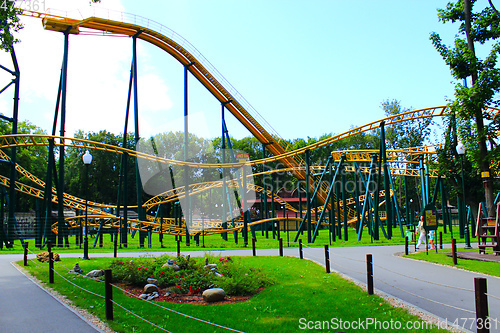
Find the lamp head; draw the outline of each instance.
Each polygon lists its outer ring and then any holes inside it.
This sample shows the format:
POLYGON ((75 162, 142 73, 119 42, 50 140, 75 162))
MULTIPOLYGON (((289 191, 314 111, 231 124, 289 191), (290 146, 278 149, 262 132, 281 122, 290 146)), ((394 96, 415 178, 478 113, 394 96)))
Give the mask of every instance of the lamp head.
POLYGON ((456 147, 456 150, 459 155, 464 155, 465 153, 465 148, 462 142, 460 141, 459 141, 456 147))
POLYGON ((90 154, 88 150, 87 150, 83 156, 82 155, 83 163, 86 165, 90 165, 92 161, 92 155, 90 154))

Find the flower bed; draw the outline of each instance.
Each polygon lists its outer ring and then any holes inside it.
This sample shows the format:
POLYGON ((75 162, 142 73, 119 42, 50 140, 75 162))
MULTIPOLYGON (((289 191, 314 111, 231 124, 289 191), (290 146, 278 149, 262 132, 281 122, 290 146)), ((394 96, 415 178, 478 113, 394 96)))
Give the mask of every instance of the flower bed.
POLYGON ((250 296, 273 283, 258 268, 245 266, 237 258, 223 257, 192 258, 182 255, 174 258, 164 255, 160 257, 142 257, 127 261, 115 260, 111 265, 113 282, 125 286, 136 295, 148 283, 148 279, 155 279, 160 291, 158 300, 174 301, 185 296, 201 296, 203 291, 210 288, 222 288, 229 297, 242 296, 250 296))

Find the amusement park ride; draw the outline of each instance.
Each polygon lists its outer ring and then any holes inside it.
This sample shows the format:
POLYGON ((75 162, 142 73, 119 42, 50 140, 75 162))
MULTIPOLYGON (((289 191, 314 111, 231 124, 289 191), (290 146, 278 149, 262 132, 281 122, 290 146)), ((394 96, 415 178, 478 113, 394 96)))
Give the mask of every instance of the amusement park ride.
MULTIPOLYGON (((393 176, 420 177, 423 213, 434 211, 438 193, 442 202, 448 202, 443 180, 435 167, 437 162, 435 147, 427 146, 387 151, 385 144, 385 126, 416 119, 447 116, 449 110, 445 106, 409 111, 364 125, 293 151, 252 107, 191 44, 169 29, 155 22, 129 14, 109 12, 78 19, 67 15, 24 11, 23 15, 39 18, 46 30, 63 33, 65 38, 63 62, 55 118, 60 111, 61 133, 64 133, 66 106, 66 86, 68 63, 68 40, 70 35, 77 35, 84 31, 98 31, 106 36, 119 35, 132 37, 132 61, 128 95, 127 118, 133 101, 136 144, 140 140, 137 119, 138 110, 137 93, 137 39, 142 40, 158 47, 176 59, 184 67, 185 97, 188 89, 187 81, 190 73, 220 102, 222 118, 222 148, 228 150, 226 162, 225 153, 217 163, 201 164, 189 162, 187 148, 184 153, 184 161, 177 161, 127 148, 125 144, 121 147, 80 139, 56 136, 56 123, 51 135, 26 135, 17 133, 17 111, 19 96, 18 65, 13 51, 14 72, 2 66, 14 76, 15 92, 13 118, 1 117, 13 123, 12 135, 0 135, 0 159, 11 166, 10 176, 0 175, 0 184, 9 189, 9 213, 6 232, 0 227, 0 242, 12 247, 16 233, 13 199, 16 191, 40 199, 43 203, 41 212, 37 219, 36 246, 42 247, 48 239, 62 246, 69 231, 74 231, 81 236, 82 226, 120 235, 120 243, 126 245, 129 233, 138 231, 141 247, 150 233, 186 236, 186 242, 201 235, 234 233, 235 240, 239 232, 247 245, 249 236, 256 237, 256 230, 263 230, 276 223, 293 225, 297 239, 301 233, 307 232, 307 241, 313 243, 321 229, 329 231, 331 237, 348 238, 348 228, 356 228, 359 240, 365 230, 377 240, 381 229, 385 237, 391 238, 394 227, 404 236, 404 228, 413 220, 407 209, 405 217, 396 197, 393 182, 393 176), (64 193, 64 147, 75 147, 85 151, 100 150, 122 155, 122 166, 128 158, 135 158, 176 168, 189 168, 216 169, 221 175, 219 180, 201 183, 188 183, 167 189, 135 207, 127 206, 120 195, 117 205, 109 205, 92 202, 64 193), (234 157, 224 117, 226 109, 273 155, 262 159, 237 161, 234 157), (333 151, 325 166, 310 166, 309 152, 354 135, 378 129, 381 144, 379 150, 333 151), (298 180, 305 193, 304 204, 292 205, 269 189, 253 184, 253 177, 264 176, 274 172, 289 172, 298 180), (48 146, 47 180, 42 181, 16 163, 16 148, 37 145, 48 146), (215 217, 192 213, 189 198, 213 189, 220 190, 227 210, 215 217), (268 198, 285 208, 293 217, 250 216, 250 206, 245 198, 250 192, 261 198, 261 204, 265 204, 268 198), (285 168, 257 173, 232 172, 247 166, 263 165, 278 161, 285 168), (344 185, 346 172, 353 176, 363 191, 348 195, 344 185), (165 217, 162 213, 162 205, 183 201, 182 214, 178 208, 174 217, 165 217), (55 163, 54 150, 59 148, 59 185, 54 187, 55 163), (64 217, 64 209, 89 212, 84 216, 64 217), (33 187, 16 181, 18 174, 30 180, 33 187), (232 213, 230 196, 235 196, 237 200, 236 214, 232 213), (58 205, 57 221, 51 217, 52 205, 58 205), (430 178, 436 178, 434 194, 431 198, 430 178), (129 211, 137 211, 137 217, 127 216, 129 211), (3 151, 10 148, 10 156, 3 151), (226 172, 232 176, 224 177, 226 172)), ((475 228, 484 253, 487 247, 500 254, 498 212, 496 217, 487 217, 480 213, 475 228)), ((442 205, 443 225, 451 229, 451 220, 448 205, 442 205)), ((143 189, 139 175, 136 187, 138 198, 142 198, 143 189)), ((120 178, 119 192, 129 186, 120 178)), ((466 221, 460 224, 460 235, 464 233, 466 221)), ((497 109, 490 108, 484 112, 498 113, 497 109)), ((187 102, 183 113, 188 114, 187 102)), ((406 195, 406 206, 410 206, 406 195)))

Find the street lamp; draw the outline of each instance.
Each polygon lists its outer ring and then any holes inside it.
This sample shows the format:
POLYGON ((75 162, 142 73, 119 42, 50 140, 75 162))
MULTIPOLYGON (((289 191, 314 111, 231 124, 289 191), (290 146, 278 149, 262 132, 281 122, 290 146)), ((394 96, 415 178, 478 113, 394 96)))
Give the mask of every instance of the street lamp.
MULTIPOLYGON (((463 194, 463 198, 465 214, 467 214, 466 210, 465 191, 464 181, 463 164, 463 157, 465 154, 465 148, 462 142, 460 141, 459 141, 456 147, 456 152, 460 155, 461 167, 462 188, 463 194)), ((465 216, 465 240, 466 244, 464 248, 467 249, 471 249, 469 230, 469 221, 467 220, 467 216, 465 216)))
POLYGON ((84 254, 83 259, 88 260, 89 260, 88 251, 88 173, 89 165, 91 164, 92 160, 92 156, 89 152, 88 149, 82 157, 83 161, 83 162, 86 168, 86 172, 85 193, 85 229, 84 250, 84 254))

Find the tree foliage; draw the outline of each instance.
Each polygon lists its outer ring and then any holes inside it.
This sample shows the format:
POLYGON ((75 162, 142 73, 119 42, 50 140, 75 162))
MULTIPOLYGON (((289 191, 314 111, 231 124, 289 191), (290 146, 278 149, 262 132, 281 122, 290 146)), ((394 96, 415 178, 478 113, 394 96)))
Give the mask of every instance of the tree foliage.
POLYGON ((0 49, 9 52, 12 48, 15 43, 20 41, 15 37, 14 33, 18 31, 23 28, 23 26, 20 21, 19 16, 22 12, 22 10, 14 6, 15 2, 13 1, 2 1, 0 4, 0 49))
MULTIPOLYGON (((499 161, 498 148, 496 141, 500 124, 498 119, 491 114, 482 112, 487 106, 498 106, 499 102, 495 95, 500 91, 500 70, 497 66, 497 60, 500 49, 500 44, 497 40, 500 35, 500 19, 492 8, 487 7, 476 13, 471 13, 469 30, 466 23, 466 14, 464 6, 464 0, 448 3, 446 9, 438 9, 439 20, 444 23, 451 22, 460 24, 453 46, 447 46, 436 32, 431 33, 430 38, 435 47, 450 68, 452 76, 457 80, 455 87, 455 99, 450 101, 450 107, 457 117, 458 133, 467 148, 467 155, 472 161, 477 170, 481 171, 481 163, 499 161), (489 48, 488 54, 482 59, 477 56, 474 44, 483 45, 483 49, 489 48), (482 142, 490 141, 493 147, 483 157, 480 150, 482 142), (473 80, 473 85, 467 85, 466 81, 470 76, 473 80), (484 118, 486 124, 480 127, 484 118), (467 40, 467 30, 470 34, 467 40)), ((470 0, 471 7, 475 4, 476 0, 470 0)))

